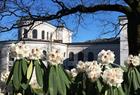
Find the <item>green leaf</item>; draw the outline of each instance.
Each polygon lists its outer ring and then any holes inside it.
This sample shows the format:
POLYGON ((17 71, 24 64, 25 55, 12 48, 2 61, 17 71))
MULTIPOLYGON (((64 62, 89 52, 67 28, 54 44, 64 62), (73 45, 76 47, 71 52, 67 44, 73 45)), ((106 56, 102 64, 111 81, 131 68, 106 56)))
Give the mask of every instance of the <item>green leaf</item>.
POLYGON ((119 87, 118 90, 119 94, 118 92, 118 95, 125 95, 124 91, 123 91, 122 87, 119 87))
POLYGON ((22 65, 20 61, 22 60, 19 60, 18 71, 19 82, 21 82, 22 78, 22 65))
POLYGON ((110 95, 114 95, 114 90, 112 86, 110 89, 110 95))
POLYGON ((65 83, 63 78, 65 77, 61 74, 61 70, 59 69, 62 69, 58 66, 56 66, 56 70, 57 74, 56 73, 57 82, 57 86, 58 90, 61 95, 66 95, 66 88, 65 83))
POLYGON ((28 84, 22 83, 21 86, 24 90, 26 90, 28 86, 28 84))
POLYGON ((105 90, 105 93, 102 95, 108 95, 108 90, 105 90))
POLYGON ((13 84, 17 91, 20 87, 19 75, 18 77, 19 74, 18 72, 19 72, 18 66, 19 68, 19 60, 18 60, 13 64, 15 64, 13 74, 13 84))
POLYGON ((57 95, 57 91, 56 82, 57 82, 56 77, 55 67, 53 66, 50 67, 49 80, 48 79, 49 83, 49 91, 50 95, 57 95))
POLYGON ((136 67, 135 69, 135 73, 137 78, 138 84, 139 82, 139 88, 140 86, 140 74, 138 70, 137 69, 136 67))
POLYGON ((114 94, 117 95, 119 95, 118 88, 115 88, 114 90, 114 94))
POLYGON ((15 66, 15 65, 14 63, 11 71, 9 75, 7 80, 6 85, 8 85, 13 75, 14 70, 15 66))
POLYGON ((62 67, 60 66, 62 65, 58 65, 59 67, 59 73, 60 71, 62 78, 63 76, 63 81, 68 88, 70 87, 70 80, 69 80, 67 75, 65 73, 62 67))
POLYGON ((40 61, 41 65, 40 63, 42 70, 43 68, 43 91, 47 93, 48 91, 48 86, 49 74, 50 69, 48 65, 47 69, 46 67, 42 61, 41 59, 40 61))
POLYGON ((31 78, 33 71, 33 64, 31 60, 31 64, 30 62, 28 69, 27 70, 27 79, 29 80, 31 78))
POLYGON ((120 66, 121 68, 124 72, 128 72, 128 68, 123 66, 120 66))
POLYGON ((21 61, 23 74, 26 75, 26 74, 28 67, 27 66, 28 62, 24 59, 21 60, 21 61))
POLYGON ((102 90, 102 85, 99 79, 96 81, 98 90, 100 93, 102 90))
POLYGON ((107 95, 113 95, 111 93, 111 89, 108 89, 107 91, 107 95))
POLYGON ((128 84, 129 82, 128 89, 128 93, 127 93, 128 95, 131 89, 132 83, 133 78, 132 80, 132 76, 133 77, 130 69, 128 71, 128 75, 127 73, 128 77, 128 84))
POLYGON ((35 66, 36 76, 37 81, 39 85, 39 86, 43 87, 43 72, 40 66, 39 61, 33 61, 35 62, 35 66))
POLYGON ((139 86, 138 83, 135 71, 134 70, 131 72, 133 76, 132 82, 133 80, 133 84, 134 90, 137 90, 139 86))

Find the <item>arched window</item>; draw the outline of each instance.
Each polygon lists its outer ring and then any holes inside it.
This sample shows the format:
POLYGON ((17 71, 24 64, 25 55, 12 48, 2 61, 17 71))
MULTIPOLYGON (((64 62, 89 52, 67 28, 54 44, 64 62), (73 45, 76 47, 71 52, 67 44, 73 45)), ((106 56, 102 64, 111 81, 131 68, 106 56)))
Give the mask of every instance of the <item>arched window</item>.
POLYGON ((45 39, 45 31, 43 29, 42 34, 42 39, 45 39))
POLYGON ((84 59, 84 54, 81 52, 79 52, 78 55, 78 61, 83 61, 84 59))
POLYGON ((88 61, 93 61, 94 59, 94 54, 92 52, 88 52, 88 61))
POLYGON ((69 61, 74 61, 74 54, 75 53, 71 52, 69 54, 69 61))
POLYGON ((28 38, 28 30, 26 29, 24 29, 23 38, 28 38))
POLYGON ((33 38, 37 38, 37 30, 35 28, 32 32, 33 38))
POLYGON ((46 50, 43 50, 42 52, 44 56, 47 56, 47 54, 46 50))
POLYGON ((42 53, 42 60, 46 60, 47 53, 46 50, 43 50, 42 53))

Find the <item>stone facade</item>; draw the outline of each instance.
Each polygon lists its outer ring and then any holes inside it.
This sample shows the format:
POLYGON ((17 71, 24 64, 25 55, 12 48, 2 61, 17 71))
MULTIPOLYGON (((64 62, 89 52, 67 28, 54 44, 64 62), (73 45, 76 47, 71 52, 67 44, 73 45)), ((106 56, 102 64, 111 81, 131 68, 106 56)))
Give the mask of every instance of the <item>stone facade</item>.
POLYGON ((35 24, 34 28, 33 28, 28 31, 28 28, 30 27, 24 27, 20 29, 19 30, 18 40, 14 41, 1 41, 0 44, 0 70, 1 70, 0 72, 4 70, 9 70, 11 67, 13 63, 13 58, 9 57, 10 56, 9 51, 10 51, 9 48, 12 43, 22 42, 24 43, 31 48, 37 47, 43 51, 47 52, 53 47, 57 48, 58 50, 59 48, 62 53, 64 58, 64 66, 69 69, 75 66, 77 62, 81 60, 84 61, 92 61, 97 59, 97 56, 100 51, 104 49, 107 50, 111 50, 115 53, 116 57, 116 59, 115 63, 120 64, 120 40, 119 38, 115 39, 114 38, 110 39, 102 39, 89 42, 73 43, 72 42, 72 32, 66 28, 64 27, 56 27, 45 22, 41 22, 41 24, 37 24, 39 23, 35 24))
POLYGON ((104 49, 105 50, 110 50, 114 52, 115 54, 115 60, 116 58, 115 62, 116 64, 120 64, 120 39, 119 38, 115 39, 104 39, 97 41, 88 42, 80 43, 71 43, 67 44, 68 46, 68 53, 66 53, 70 55, 67 55, 67 59, 64 60, 67 62, 64 62, 69 64, 66 64, 66 67, 71 67, 75 66, 78 62, 78 61, 82 60, 83 61, 90 61, 97 60, 98 54, 100 51, 104 49), (72 57, 73 54, 73 59, 72 57))
POLYGON ((29 39, 36 40, 41 40, 52 41, 64 43, 71 43, 72 41, 72 32, 68 29, 63 26, 64 25, 58 26, 56 27, 46 22, 39 21, 35 23, 32 27, 31 29, 30 26, 26 27, 21 27, 23 28, 19 29, 19 34, 18 36, 19 40, 25 40, 29 39))
POLYGON ((120 54, 121 58, 120 56, 120 61, 121 65, 124 65, 124 61, 127 59, 128 55, 128 44, 127 31, 127 21, 128 23, 126 16, 120 16, 119 19, 121 32, 120 33, 120 37, 121 35, 120 40, 120 54))

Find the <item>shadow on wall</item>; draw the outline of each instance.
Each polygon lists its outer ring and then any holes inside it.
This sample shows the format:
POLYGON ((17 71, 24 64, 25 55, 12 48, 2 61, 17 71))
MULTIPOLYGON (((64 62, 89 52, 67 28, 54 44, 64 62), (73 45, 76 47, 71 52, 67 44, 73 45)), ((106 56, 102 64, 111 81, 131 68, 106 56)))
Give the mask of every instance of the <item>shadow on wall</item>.
POLYGON ((67 69, 71 69, 75 67, 79 60, 80 61, 85 61, 83 62, 87 61, 90 61, 97 60, 98 54, 100 51, 104 49, 105 50, 110 50, 114 52, 115 56, 115 62, 113 62, 120 65, 120 44, 118 43, 105 43, 99 44, 95 43, 97 44, 93 43, 95 44, 91 44, 85 45, 86 44, 80 45, 69 45, 70 50, 69 48, 68 53, 68 58, 64 60, 64 67, 67 69))
POLYGON ((7 52, 9 47, 7 45, 3 44, 4 45, 0 46, 0 76, 1 78, 1 74, 4 70, 8 70, 8 60, 7 55, 8 57, 8 52, 7 52))

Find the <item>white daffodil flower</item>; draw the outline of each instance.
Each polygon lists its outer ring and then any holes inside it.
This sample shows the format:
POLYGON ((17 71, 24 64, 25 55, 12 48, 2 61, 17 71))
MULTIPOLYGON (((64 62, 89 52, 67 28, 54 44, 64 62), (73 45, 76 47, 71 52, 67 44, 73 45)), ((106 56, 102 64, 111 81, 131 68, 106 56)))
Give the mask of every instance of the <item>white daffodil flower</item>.
POLYGON ((91 81, 96 81, 101 75, 102 70, 101 67, 97 62, 98 61, 89 62, 85 62, 79 61, 79 63, 78 63, 76 68, 78 72, 86 72, 86 74, 87 74, 89 79, 91 79, 91 81))
POLYGON ((86 68, 86 72, 88 76, 89 80, 90 78, 92 82, 93 80, 93 82, 97 80, 101 75, 102 70, 99 64, 97 64, 97 61, 92 61, 94 62, 90 63, 89 67, 86 68))
POLYGON ((65 70, 67 74, 71 76, 73 78, 75 78, 78 74, 78 72, 76 68, 74 68, 70 70, 65 69, 67 70, 65 70))
POLYGON ((16 59, 20 59, 25 57, 29 57, 29 51, 30 51, 28 47, 24 44, 20 43, 16 43, 18 44, 11 44, 10 51, 10 52, 13 58, 14 56, 16 59))
POLYGON ((102 77, 105 83, 106 83, 111 86, 114 86, 119 87, 123 81, 123 70, 120 68, 114 68, 110 69, 106 69, 103 73, 102 77))
POLYGON ((33 59, 36 60, 41 58, 41 53, 40 49, 37 48, 33 48, 30 53, 29 56, 30 54, 29 59, 33 59))
POLYGON ((30 48, 28 46, 24 46, 23 57, 24 57, 28 58, 30 53, 30 48))
POLYGON ((78 71, 79 72, 85 72, 86 70, 86 64, 84 62, 80 61, 79 61, 76 67, 76 68, 78 71))
POLYGON ((129 55, 127 60, 126 61, 126 65, 128 65, 139 66, 140 64, 140 60, 139 56, 137 56, 129 55))
POLYGON ((62 60, 63 60, 62 54, 58 51, 56 50, 54 50, 49 53, 48 54, 47 58, 49 63, 52 65, 55 65, 62 64, 62 60))
POLYGON ((112 51, 108 50, 107 51, 103 50, 100 52, 99 52, 98 56, 98 60, 101 64, 102 62, 102 65, 107 65, 111 63, 111 64, 114 63, 115 59, 115 55, 112 51))

